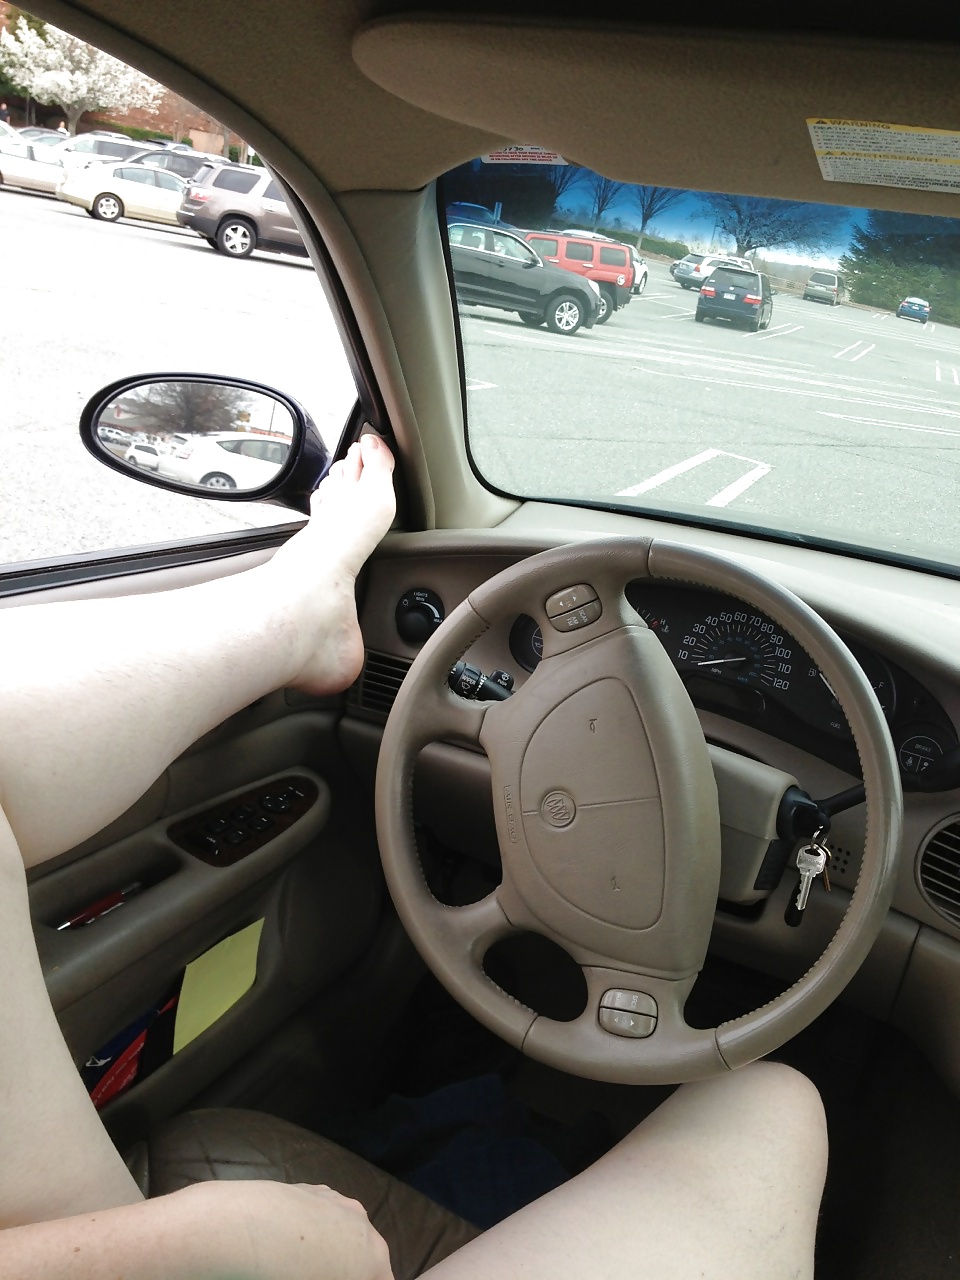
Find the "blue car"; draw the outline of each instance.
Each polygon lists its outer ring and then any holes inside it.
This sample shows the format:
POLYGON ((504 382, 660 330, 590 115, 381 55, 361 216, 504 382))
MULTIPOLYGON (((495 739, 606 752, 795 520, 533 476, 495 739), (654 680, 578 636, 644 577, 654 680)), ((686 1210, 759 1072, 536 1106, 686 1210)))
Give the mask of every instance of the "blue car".
POLYGON ((930 317, 930 304, 925 300, 915 297, 907 297, 898 305, 897 318, 911 318, 926 324, 930 317))

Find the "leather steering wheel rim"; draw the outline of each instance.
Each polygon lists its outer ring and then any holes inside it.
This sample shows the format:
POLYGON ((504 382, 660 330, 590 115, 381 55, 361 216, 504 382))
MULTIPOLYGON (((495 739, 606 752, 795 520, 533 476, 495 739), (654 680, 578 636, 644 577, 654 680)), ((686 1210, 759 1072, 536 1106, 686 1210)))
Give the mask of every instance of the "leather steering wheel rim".
POLYGON ((853 977, 879 933, 892 897, 902 813, 899 771, 886 722, 868 680, 846 646, 819 615, 784 587, 726 557, 656 539, 608 539, 568 545, 524 559, 480 586, 449 616, 424 647, 403 682, 382 737, 376 788, 377 829, 386 880, 398 913, 419 952, 441 983, 479 1021, 530 1056, 575 1074, 626 1084, 676 1083, 720 1074, 772 1052, 821 1013, 853 977), (722 591, 760 610, 793 636, 823 672, 847 717, 860 759, 866 795, 866 835, 860 873, 842 922, 821 956, 793 986, 760 1009, 706 1031, 687 1027, 681 1010, 704 957, 716 903, 720 837, 715 788, 700 724, 669 657, 623 595, 627 583, 649 577, 722 591), (419 751, 436 740, 484 747, 489 757, 504 879, 498 889, 477 903, 450 908, 433 897, 422 874, 413 826, 413 775, 419 751), (482 970, 483 954, 501 936, 532 929, 556 940, 579 963, 587 982, 587 1008, 573 1023, 556 1022, 527 1008, 496 986, 482 970), (544 659, 525 685, 506 702, 474 703, 456 696, 446 685, 449 669, 488 628, 524 612, 535 618, 544 636, 544 659), (609 1006, 624 1008, 640 992, 640 1011, 653 1006, 653 1033, 639 1039, 609 1032, 609 1006), (597 601, 580 626, 568 626, 584 595, 583 586, 597 601), (622 735, 629 750, 612 750, 596 737, 606 730, 622 735), (549 615, 573 600, 574 608, 554 622, 549 615))

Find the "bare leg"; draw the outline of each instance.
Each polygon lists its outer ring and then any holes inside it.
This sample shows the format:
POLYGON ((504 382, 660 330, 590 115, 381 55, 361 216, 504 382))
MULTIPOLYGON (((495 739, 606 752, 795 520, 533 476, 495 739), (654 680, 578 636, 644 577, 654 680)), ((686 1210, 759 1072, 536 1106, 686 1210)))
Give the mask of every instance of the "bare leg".
POLYGON ((815 1229, 826 1169, 826 1136, 822 1108, 814 1087, 803 1077, 780 1064, 758 1063, 724 1078, 681 1088, 611 1152, 584 1173, 506 1220, 425 1273, 432 1280, 479 1280, 498 1275, 537 1280, 582 1280, 586 1277, 629 1280, 645 1275, 661 1280, 788 1280, 812 1278, 815 1229))
POLYGON ((361 669, 362 649, 354 599, 354 577, 393 519, 392 455, 375 437, 364 437, 318 489, 310 522, 260 568, 180 591, 62 604, 25 606, 0 612, 0 646, 8 657, 0 674, 0 801, 28 867, 71 847, 123 812, 187 746, 228 716, 271 690, 290 685, 325 693, 345 688, 361 669))
POLYGON ((0 645, 7 656, 0 677, 0 967, 3 978, 3 1016, 0 1020, 0 1228, 136 1202, 140 1195, 99 1122, 70 1059, 47 998, 29 921, 24 868, 75 844, 123 812, 193 740, 256 698, 286 684, 324 691, 344 688, 358 672, 363 652, 353 596, 355 576, 393 517, 392 458, 386 447, 370 438, 354 448, 317 492, 312 520, 262 568, 177 592, 71 604, 27 606, 0 612, 0 645))

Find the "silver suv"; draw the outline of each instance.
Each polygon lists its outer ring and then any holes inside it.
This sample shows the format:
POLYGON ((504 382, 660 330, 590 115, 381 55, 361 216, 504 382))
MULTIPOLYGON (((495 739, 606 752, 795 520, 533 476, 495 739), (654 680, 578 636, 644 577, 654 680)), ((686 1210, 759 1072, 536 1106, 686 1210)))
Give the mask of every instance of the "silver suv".
POLYGON ((180 224, 194 230, 213 247, 229 256, 245 259, 256 249, 307 256, 301 236, 285 202, 281 188, 269 170, 258 166, 211 163, 202 167, 186 191, 176 219, 180 224))
POLYGON ((677 283, 684 289, 699 289, 701 283, 707 279, 717 267, 730 267, 748 270, 753 270, 752 264, 746 259, 729 255, 707 255, 696 253, 690 253, 673 264, 670 270, 677 283))

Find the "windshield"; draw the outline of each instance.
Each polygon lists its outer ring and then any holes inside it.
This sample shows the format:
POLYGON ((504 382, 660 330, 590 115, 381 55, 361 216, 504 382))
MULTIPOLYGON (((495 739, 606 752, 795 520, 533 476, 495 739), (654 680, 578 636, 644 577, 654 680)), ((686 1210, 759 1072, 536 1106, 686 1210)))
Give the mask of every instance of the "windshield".
POLYGON ((440 189, 449 216, 470 206, 476 225, 486 212, 490 222, 451 232, 450 257, 462 331, 469 449, 478 472, 492 487, 521 498, 570 501, 732 527, 954 568, 960 567, 960 220, 622 184, 573 165, 474 161, 446 174, 440 189), (495 221, 536 249, 540 263, 512 261, 464 246, 495 221), (761 294, 723 288, 737 273, 717 263, 741 257, 770 282, 761 294))

